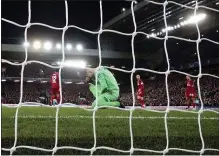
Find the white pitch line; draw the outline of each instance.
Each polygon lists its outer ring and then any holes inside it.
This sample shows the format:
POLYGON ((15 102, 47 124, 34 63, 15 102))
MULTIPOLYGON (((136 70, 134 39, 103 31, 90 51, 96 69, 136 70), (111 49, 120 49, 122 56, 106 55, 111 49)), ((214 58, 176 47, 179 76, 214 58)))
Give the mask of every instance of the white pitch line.
MULTIPOLYGON (((48 119, 55 119, 55 116, 41 116, 29 115, 25 115, 23 116, 18 116, 18 118, 28 118, 35 119, 39 118, 48 119)), ((97 119, 129 119, 129 116, 96 116, 97 119)), ((83 116, 78 115, 74 116, 60 116, 57 118, 64 119, 71 119, 75 118, 88 119, 92 119, 92 116, 83 116)), ((137 116, 131 117, 134 119, 164 119, 164 117, 148 116, 150 117, 137 116)), ((168 117, 168 119, 184 120, 189 119, 197 120, 199 118, 195 117, 168 117)), ((219 120, 219 118, 215 117, 205 117, 200 119, 209 120, 219 120)), ((13 116, 9 118, 14 118, 14 116, 13 116)))

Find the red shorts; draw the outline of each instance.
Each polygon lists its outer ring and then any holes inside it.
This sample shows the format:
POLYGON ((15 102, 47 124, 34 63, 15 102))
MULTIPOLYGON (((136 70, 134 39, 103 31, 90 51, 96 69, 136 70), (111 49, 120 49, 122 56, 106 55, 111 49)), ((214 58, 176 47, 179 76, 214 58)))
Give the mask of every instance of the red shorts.
POLYGON ((144 92, 137 92, 137 96, 144 97, 144 92))
POLYGON ((54 95, 60 94, 59 88, 51 88, 51 94, 54 95))
POLYGON ((186 97, 188 98, 192 97, 190 98, 195 98, 196 97, 196 93, 192 91, 186 91, 186 97))

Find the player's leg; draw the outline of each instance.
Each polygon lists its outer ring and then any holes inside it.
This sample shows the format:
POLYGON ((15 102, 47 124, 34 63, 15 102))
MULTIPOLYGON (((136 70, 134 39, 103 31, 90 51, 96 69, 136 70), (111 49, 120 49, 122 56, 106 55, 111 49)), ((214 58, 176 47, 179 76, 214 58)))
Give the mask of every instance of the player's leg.
POLYGON ((99 95, 97 99, 93 102, 92 107, 95 107, 95 105, 102 106, 107 106, 118 107, 120 106, 120 102, 116 101, 118 100, 119 92, 116 92, 112 93, 106 93, 99 95))
POLYGON ((187 90, 185 94, 187 108, 188 110, 190 107, 190 101, 191 99, 190 98, 190 94, 187 90))
POLYGON ((142 108, 146 107, 145 106, 145 104, 144 99, 142 95, 138 95, 137 98, 139 102, 140 103, 142 108))
POLYGON ((193 109, 195 109, 196 105, 195 101, 195 97, 193 97, 195 96, 191 97, 193 109))
POLYGON ((56 98, 58 105, 60 102, 60 93, 58 88, 56 91, 56 98))

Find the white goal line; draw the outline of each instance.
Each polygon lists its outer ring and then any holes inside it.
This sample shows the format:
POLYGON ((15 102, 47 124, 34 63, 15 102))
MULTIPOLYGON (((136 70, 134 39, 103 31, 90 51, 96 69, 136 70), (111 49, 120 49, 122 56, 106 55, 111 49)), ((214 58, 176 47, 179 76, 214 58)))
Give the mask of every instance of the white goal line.
MULTIPOLYGON (((55 119, 55 116, 48 116, 28 115, 24 115, 22 116, 18 116, 18 118, 29 118, 33 119, 37 118, 50 119, 55 119)), ((129 116, 97 116, 94 118, 99 119, 129 119, 129 116)), ((83 119, 91 119, 94 117, 90 116, 76 115, 74 116, 60 116, 57 118, 64 119, 80 118, 83 119)), ((136 119, 163 119, 166 117, 152 116, 146 116, 148 117, 140 116, 134 116, 131 118, 136 119)), ((195 120, 199 119, 196 117, 167 117, 167 119, 185 120, 188 119, 195 120)), ((219 117, 204 117, 200 119, 207 120, 219 120, 219 117)), ((15 118, 15 116, 11 116, 10 118, 15 118)))

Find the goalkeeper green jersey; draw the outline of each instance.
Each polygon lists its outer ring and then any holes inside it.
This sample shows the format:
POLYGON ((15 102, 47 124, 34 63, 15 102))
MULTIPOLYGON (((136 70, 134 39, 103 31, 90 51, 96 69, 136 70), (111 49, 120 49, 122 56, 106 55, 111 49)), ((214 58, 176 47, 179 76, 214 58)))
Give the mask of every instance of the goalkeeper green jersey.
MULTIPOLYGON (((96 71, 94 75, 96 76, 97 73, 98 79, 97 77, 98 92, 101 94, 105 92, 110 92, 117 91, 117 92, 119 91, 119 87, 117 82, 115 78, 111 72, 107 69, 103 67, 102 67, 97 71, 96 71)), ((95 85, 95 81, 94 79, 94 83, 95 85)))

